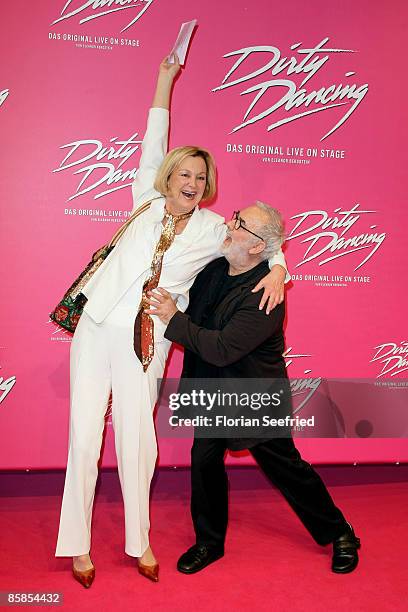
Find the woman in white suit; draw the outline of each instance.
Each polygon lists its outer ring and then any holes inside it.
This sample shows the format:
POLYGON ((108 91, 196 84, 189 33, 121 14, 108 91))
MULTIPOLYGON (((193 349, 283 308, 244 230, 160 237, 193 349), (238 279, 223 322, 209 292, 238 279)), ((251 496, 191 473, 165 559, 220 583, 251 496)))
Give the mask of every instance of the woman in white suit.
MULTIPOLYGON (((175 239, 164 255, 159 286, 166 288, 177 301, 179 308, 184 311, 188 304, 188 291, 196 276, 208 262, 220 256, 219 248, 225 238, 226 227, 224 218, 210 210, 197 207, 201 201, 212 198, 215 193, 215 168, 211 155, 204 150, 188 147, 175 149, 166 156, 168 133, 170 93, 174 79, 180 68, 176 57, 174 64, 164 60, 161 64, 154 98, 143 143, 139 169, 132 188, 134 209, 153 199, 151 206, 131 224, 112 252, 82 291, 88 299, 74 336, 71 348, 71 396, 69 454, 61 513, 56 556, 73 556, 73 576, 88 588, 95 577, 95 569, 89 556, 91 541, 91 518, 106 409, 109 396, 112 390, 112 417, 119 474, 125 509, 125 553, 138 559, 139 572, 154 581, 158 581, 158 564, 149 545, 149 490, 157 455, 153 411, 157 398, 157 379, 162 377, 170 344, 164 337, 165 325, 154 321, 154 356, 145 372, 133 348, 134 321, 141 302, 143 285, 150 275, 153 254, 162 232, 165 214, 179 215, 193 211, 190 217, 177 223, 175 239)), ((282 251, 269 264, 274 267, 259 287, 265 287, 264 302, 269 297, 268 310, 282 298, 286 266, 282 251)))

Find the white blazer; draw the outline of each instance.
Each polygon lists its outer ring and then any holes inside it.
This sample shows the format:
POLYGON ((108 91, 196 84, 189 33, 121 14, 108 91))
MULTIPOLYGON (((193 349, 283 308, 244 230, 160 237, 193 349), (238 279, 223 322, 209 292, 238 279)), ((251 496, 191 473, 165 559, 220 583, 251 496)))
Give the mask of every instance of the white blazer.
MULTIPOLYGON (((101 323, 128 290, 136 282, 139 286, 140 299, 144 281, 148 278, 154 250, 161 233, 164 213, 165 198, 153 188, 156 174, 167 152, 169 111, 162 108, 150 108, 147 128, 143 142, 139 168, 132 186, 133 202, 133 210, 155 197, 148 211, 144 212, 131 224, 113 250, 84 288, 83 293, 88 299, 84 309, 97 323, 101 323)), ((207 209, 197 207, 182 233, 176 236, 173 243, 163 257, 163 264, 159 285, 169 291, 176 300, 178 308, 183 311, 188 307, 188 292, 197 274, 211 261, 221 256, 220 247, 225 238, 226 230, 225 220, 222 216, 207 209)), ((162 341, 166 326, 155 317, 155 341, 162 341)), ((270 266, 277 263, 286 268, 286 263, 281 250, 269 262, 270 266)), ((139 305, 135 304, 135 317, 139 305)))

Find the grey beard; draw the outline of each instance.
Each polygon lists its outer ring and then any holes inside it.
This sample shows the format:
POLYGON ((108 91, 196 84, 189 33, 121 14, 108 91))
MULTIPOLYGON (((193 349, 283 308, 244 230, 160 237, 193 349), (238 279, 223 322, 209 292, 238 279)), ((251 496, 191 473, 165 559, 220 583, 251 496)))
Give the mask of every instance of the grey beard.
POLYGON ((242 251, 242 245, 240 249, 235 243, 230 243, 226 245, 221 245, 220 251, 222 254, 232 266, 239 268, 248 265, 248 254, 242 251))

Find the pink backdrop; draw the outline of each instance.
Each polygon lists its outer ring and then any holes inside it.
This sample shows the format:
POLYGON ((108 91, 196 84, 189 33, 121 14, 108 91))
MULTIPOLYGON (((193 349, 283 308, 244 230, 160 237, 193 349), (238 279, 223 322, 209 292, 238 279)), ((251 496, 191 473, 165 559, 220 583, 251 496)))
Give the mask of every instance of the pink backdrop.
MULTIPOLYGON (((213 209, 228 216, 258 198, 278 207, 285 215, 288 237, 286 258, 294 279, 288 291, 287 351, 290 376, 363 377, 403 380, 407 367, 405 243, 406 105, 405 53, 404 40, 408 10, 404 1, 344 0, 282 3, 260 0, 256 3, 178 0, 108 1, 22 0, 2 4, 0 24, 1 73, 0 92, 0 122, 2 139, 1 192, 1 270, 2 282, 0 358, 0 468, 64 467, 66 461, 69 405, 68 363, 70 338, 48 321, 48 313, 94 250, 111 236, 131 206, 130 180, 139 158, 138 142, 142 139, 159 61, 170 50, 181 23, 197 17, 198 25, 185 69, 177 82, 173 98, 170 146, 197 142, 214 153, 219 171, 219 191, 213 209)), ((314 462, 346 462, 407 461, 408 455, 405 439, 308 440, 297 442, 307 458, 314 462)), ((190 440, 159 439, 161 465, 188 464, 190 440)), ((105 444, 104 465, 116 464, 110 423, 105 444)), ((181 352, 174 350, 167 375, 179 375, 181 352)))

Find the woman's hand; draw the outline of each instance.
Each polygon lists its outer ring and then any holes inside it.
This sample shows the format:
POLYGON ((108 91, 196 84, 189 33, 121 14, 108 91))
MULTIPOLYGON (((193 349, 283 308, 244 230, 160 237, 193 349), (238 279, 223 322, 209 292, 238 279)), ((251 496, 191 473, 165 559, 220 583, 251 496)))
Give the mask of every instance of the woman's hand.
POLYGON ((164 58, 160 65, 155 94, 153 100, 152 107, 156 107, 169 109, 170 101, 170 96, 171 90, 174 80, 180 69, 179 61, 177 55, 173 53, 174 59, 174 63, 168 63, 168 57, 164 58))
POLYGON ((266 314, 269 314, 272 309, 279 304, 283 302, 284 296, 284 282, 286 274, 286 270, 278 264, 275 264, 272 268, 268 275, 261 279, 252 291, 252 292, 256 292, 263 288, 264 288, 264 292, 258 308, 261 310, 267 302, 266 314))
POLYGON ((171 55, 164 58, 160 64, 159 71, 159 76, 165 75, 173 80, 176 76, 180 70, 181 66, 180 66, 178 57, 176 53, 172 53, 171 55), (173 57, 173 61, 171 64, 168 60, 173 57))
POLYGON ((157 288, 156 291, 151 291, 147 293, 149 304, 154 307, 153 309, 145 310, 145 313, 152 315, 158 316, 163 323, 167 325, 172 317, 178 310, 176 305, 169 292, 162 288, 157 288))

